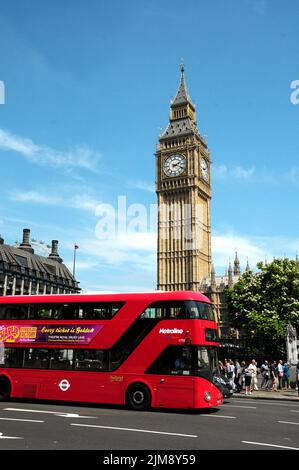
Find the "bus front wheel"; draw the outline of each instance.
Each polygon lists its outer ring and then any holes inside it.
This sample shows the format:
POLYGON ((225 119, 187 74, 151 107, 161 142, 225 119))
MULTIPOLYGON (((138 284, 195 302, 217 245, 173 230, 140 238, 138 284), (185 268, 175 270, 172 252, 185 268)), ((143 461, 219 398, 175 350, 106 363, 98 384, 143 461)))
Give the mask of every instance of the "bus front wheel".
POLYGON ((10 382, 6 377, 2 376, 1 378, 0 376, 0 401, 5 401, 9 399, 10 397, 11 390, 11 386, 10 382))
POLYGON ((127 391, 126 396, 126 402, 127 406, 131 409, 140 411, 141 410, 145 410, 149 408, 151 404, 151 395, 150 391, 146 385, 139 383, 135 383, 130 386, 127 391))

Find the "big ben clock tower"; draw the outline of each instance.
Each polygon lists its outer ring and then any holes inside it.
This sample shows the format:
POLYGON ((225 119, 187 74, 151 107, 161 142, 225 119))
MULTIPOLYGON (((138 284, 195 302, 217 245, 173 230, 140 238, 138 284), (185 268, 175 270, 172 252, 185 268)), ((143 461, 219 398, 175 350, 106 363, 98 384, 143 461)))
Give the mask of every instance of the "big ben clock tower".
POLYGON ((190 290, 199 291, 202 277, 209 277, 211 273, 211 243, 210 210, 211 189, 210 182, 210 156, 206 141, 200 134, 197 128, 195 107, 188 94, 184 76, 184 67, 181 65, 181 75, 179 87, 175 98, 171 103, 169 126, 160 137, 156 158, 156 189, 158 200, 158 277, 157 288, 163 290, 190 290))

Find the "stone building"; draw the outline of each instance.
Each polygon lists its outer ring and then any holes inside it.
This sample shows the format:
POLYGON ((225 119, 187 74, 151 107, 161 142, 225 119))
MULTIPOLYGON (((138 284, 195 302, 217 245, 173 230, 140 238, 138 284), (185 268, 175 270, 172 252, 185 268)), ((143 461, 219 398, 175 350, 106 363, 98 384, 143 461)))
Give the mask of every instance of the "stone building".
MULTIPOLYGON (((217 276, 213 264, 211 270, 211 276, 204 277, 202 278, 200 291, 210 298, 214 305, 216 318, 219 328, 220 337, 223 339, 237 339, 239 336, 239 332, 232 329, 230 325, 225 295, 226 289, 231 288, 239 279, 241 274, 240 264, 237 253, 236 251, 233 268, 230 261, 227 272, 224 276, 217 276)), ((247 260, 246 271, 251 270, 247 260)))
POLYGON ((23 240, 18 247, 5 244, 4 239, 0 236, 0 295, 27 295, 69 293, 76 293, 80 291, 78 283, 68 269, 63 263, 61 258, 58 253, 58 241, 53 239, 51 251, 48 257, 38 255, 34 253, 34 249, 30 243, 30 229, 23 229, 23 240))

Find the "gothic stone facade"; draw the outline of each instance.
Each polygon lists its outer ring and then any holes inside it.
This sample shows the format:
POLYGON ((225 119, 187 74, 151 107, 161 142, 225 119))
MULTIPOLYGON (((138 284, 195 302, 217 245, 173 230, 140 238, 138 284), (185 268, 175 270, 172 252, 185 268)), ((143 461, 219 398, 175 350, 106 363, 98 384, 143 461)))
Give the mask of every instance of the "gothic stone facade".
POLYGON ((210 297, 214 304, 219 327, 220 335, 230 336, 230 330, 225 299, 225 290, 236 282, 240 274, 240 264, 236 253, 233 273, 231 265, 227 276, 216 276, 211 261, 211 225, 210 220, 211 178, 210 173, 211 159, 206 139, 201 136, 197 126, 195 107, 191 100, 187 90, 184 74, 184 67, 182 66, 179 86, 175 99, 171 102, 169 123, 165 131, 159 138, 158 148, 156 154, 156 190, 158 201, 158 236, 157 259, 157 288, 163 290, 189 290, 200 291, 210 297))
POLYGON ((184 70, 182 66, 179 88, 175 98, 171 104, 169 125, 159 139, 158 149, 156 153, 156 189, 158 200, 158 276, 157 288, 163 290, 190 290, 199 291, 201 278, 210 275, 211 269, 211 242, 210 209, 211 190, 210 183, 210 156, 206 141, 200 134, 197 127, 195 107, 188 94, 184 76, 184 70))

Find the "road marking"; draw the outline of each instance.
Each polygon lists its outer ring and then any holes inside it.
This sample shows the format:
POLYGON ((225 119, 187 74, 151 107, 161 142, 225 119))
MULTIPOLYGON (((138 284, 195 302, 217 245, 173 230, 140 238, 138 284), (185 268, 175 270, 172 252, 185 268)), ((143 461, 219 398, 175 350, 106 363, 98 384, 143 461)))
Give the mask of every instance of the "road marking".
POLYGON ((0 439, 25 439, 22 437, 18 437, 8 436, 4 436, 3 433, 0 433, 0 439))
MULTIPOLYGON (((278 403, 276 400, 280 400, 279 399, 275 399, 264 400, 264 401, 261 399, 252 399, 246 398, 246 402, 264 405, 281 406, 295 407, 299 407, 299 404, 297 405, 293 403, 289 402, 288 404, 284 403, 278 403), (275 400, 275 402, 274 404, 274 400, 275 400)), ((234 399, 234 402, 239 403, 244 403, 245 399, 238 400, 234 399)))
POLYGON ((258 407, 253 406, 249 406, 233 405, 225 405, 227 404, 223 405, 226 407, 237 408, 255 409, 258 407))
POLYGON ((140 429, 130 428, 113 427, 109 426, 91 425, 75 423, 71 423, 69 424, 73 426, 88 427, 93 428, 108 429, 113 430, 128 431, 135 432, 148 433, 173 436, 185 437, 194 438, 198 438, 198 436, 196 435, 183 434, 177 433, 173 433, 158 431, 140 429))
POLYGON ((242 443, 249 444, 264 446, 266 446, 280 448, 294 450, 299 450, 299 448, 285 446, 270 444, 266 443, 262 443, 249 441, 241 441, 242 443))
POLYGON ((278 423, 288 424, 299 425, 299 423, 297 422, 292 422, 282 421, 278 421, 278 423))
POLYGON ((4 411, 17 411, 35 413, 40 413, 53 414, 60 417, 73 418, 86 418, 97 419, 95 418, 97 417, 80 415, 76 413, 67 413, 56 411, 36 410, 27 409, 11 408, 4 408, 4 411))
POLYGON ((43 423, 46 421, 37 420, 33 420, 21 419, 9 418, 1 417, 0 420, 14 421, 29 422, 43 423))
POLYGON ((295 412, 299 413, 299 410, 290 410, 290 412, 295 412))
POLYGON ((199 416, 206 417, 220 418, 235 419, 237 418, 233 416, 223 415, 217 415, 207 414, 203 414, 199 416))

